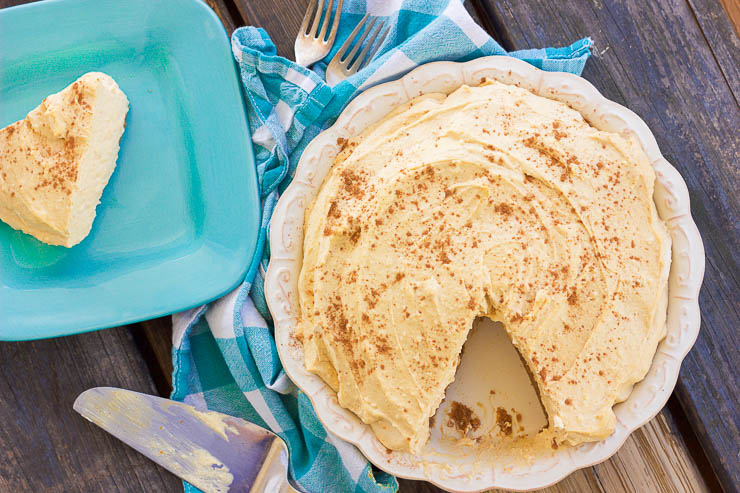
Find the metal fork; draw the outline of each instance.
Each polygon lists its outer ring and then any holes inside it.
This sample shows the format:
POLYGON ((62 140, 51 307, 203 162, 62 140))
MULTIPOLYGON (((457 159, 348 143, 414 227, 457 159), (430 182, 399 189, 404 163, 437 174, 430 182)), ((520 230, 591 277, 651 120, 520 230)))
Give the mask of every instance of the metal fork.
POLYGON ((326 8, 324 8, 325 0, 319 0, 317 9, 317 0, 311 0, 305 15, 294 45, 296 61, 299 65, 307 67, 326 56, 333 46, 338 29, 340 19, 343 0, 338 0, 328 37, 326 37, 333 5, 335 0, 328 0, 326 8), (313 20, 309 29, 309 24, 313 16, 313 20))
POLYGON ((376 17, 367 22, 370 15, 366 14, 330 62, 326 71, 326 80, 329 85, 333 86, 365 67, 373 58, 383 43, 390 29, 385 20, 376 17), (357 54, 358 50, 364 43, 364 48, 357 54), (370 36, 366 44, 365 40, 370 36), (347 53, 351 46, 352 50, 347 53))

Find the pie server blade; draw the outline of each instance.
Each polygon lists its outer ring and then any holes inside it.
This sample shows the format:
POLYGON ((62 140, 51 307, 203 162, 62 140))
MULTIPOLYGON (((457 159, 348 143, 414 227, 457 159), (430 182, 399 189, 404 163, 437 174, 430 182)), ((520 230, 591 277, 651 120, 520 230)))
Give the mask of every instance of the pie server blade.
POLYGON ((205 492, 248 492, 252 493, 297 491, 289 483, 286 476, 288 453, 284 441, 268 430, 244 420, 214 411, 200 411, 190 405, 132 391, 107 387, 97 387, 83 392, 75 401, 73 407, 81 415, 179 477, 205 492))

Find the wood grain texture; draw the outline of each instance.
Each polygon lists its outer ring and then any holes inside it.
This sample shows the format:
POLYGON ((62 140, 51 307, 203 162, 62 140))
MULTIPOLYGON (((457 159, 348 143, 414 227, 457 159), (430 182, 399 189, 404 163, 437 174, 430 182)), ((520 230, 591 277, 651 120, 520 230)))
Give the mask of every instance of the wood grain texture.
POLYGON ((740 36, 740 0, 720 0, 721 3, 728 17, 733 25, 734 30, 737 35, 740 36))
POLYGON ((0 492, 68 492, 115 491, 121 492, 144 491, 176 491, 182 488, 180 480, 81 417, 72 408, 73 400, 84 390, 97 386, 114 386, 150 393, 155 392, 146 366, 137 351, 127 327, 49 340, 19 343, 0 343, 0 454, 0 492))
POLYGON ((223 0, 203 0, 218 16, 222 22, 229 36, 237 26, 236 23, 241 18, 233 16, 234 6, 232 2, 223 0))
POLYGON ((131 328, 133 336, 139 349, 143 353, 158 394, 163 397, 169 397, 172 390, 172 321, 169 316, 138 323, 131 328))
POLYGON ((655 135, 664 155, 680 172, 689 187, 694 218, 702 234, 707 256, 706 275, 701 293, 702 327, 697 343, 684 362, 677 386, 677 392, 711 462, 727 491, 738 491, 740 473, 738 457, 740 408, 738 401, 737 370, 739 366, 737 330, 740 320, 738 257, 740 253, 739 191, 740 115, 736 94, 738 60, 737 39, 706 35, 711 17, 710 3, 661 0, 646 2, 639 0, 537 0, 528 2, 483 0, 506 41, 517 49, 565 43, 585 35, 593 36, 595 56, 589 61, 583 75, 607 97, 629 107, 644 119, 655 135))
POLYGON ((274 2, 270 0, 234 0, 244 25, 256 26, 265 29, 270 35, 276 46, 278 55, 294 60, 294 42, 308 4, 308 0, 283 0, 274 2))
MULTIPOLYGON (((639 29, 628 25, 642 23, 660 23, 662 18, 642 19, 649 6, 636 7, 628 4, 626 15, 637 15, 634 19, 621 17, 618 24, 625 30, 619 38, 613 26, 608 30, 601 23, 605 15, 592 15, 585 20, 574 19, 574 12, 582 16, 584 10, 592 12, 607 9, 600 0, 565 0, 559 8, 551 8, 559 1, 515 2, 482 0, 468 3, 468 9, 480 15, 482 24, 497 31, 493 36, 508 48, 534 47, 567 42, 582 34, 591 34, 597 42, 597 48, 602 55, 591 60, 585 76, 599 87, 607 96, 631 107, 644 117, 633 101, 650 108, 650 95, 666 93, 670 83, 683 85, 683 78, 656 82, 644 74, 644 67, 652 67, 650 59, 637 62, 623 59, 635 52, 641 53, 643 38, 647 38, 651 58, 659 57, 662 49, 672 48, 663 40, 655 41, 639 29), (633 78, 632 85, 622 94, 620 86, 627 70, 634 70, 635 63, 642 71, 633 78), (616 55, 605 41, 624 44, 616 55)), ((52 468, 46 475, 61 478, 49 491, 96 491, 100 490, 137 491, 182 491, 179 481, 164 470, 154 465, 83 420, 90 429, 77 430, 77 442, 72 442, 76 452, 83 455, 74 461, 66 459, 59 465, 50 464, 50 457, 57 456, 56 446, 64 451, 65 438, 50 440, 53 435, 65 436, 58 428, 65 429, 70 418, 46 419, 45 426, 35 426, 21 445, 27 450, 34 450, 33 457, 17 454, 11 458, 14 472, 21 469, 37 475, 48 468, 52 468)), ((664 412, 633 435, 615 457, 595 467, 579 471, 544 492, 611 492, 633 491, 659 492, 709 491, 717 484, 712 481, 705 481, 669 409, 664 412)), ((65 347, 67 339, 73 347, 66 347, 77 361, 81 352, 97 349, 92 358, 100 357, 99 352, 111 353, 108 358, 131 369, 118 371, 126 375, 135 370, 138 376, 149 374, 149 379, 105 383, 163 395, 168 395, 171 373, 170 347, 171 335, 170 318, 166 318, 141 323, 129 330, 117 329, 60 340, 18 344, 22 348, 26 345, 42 345, 34 350, 20 350, 43 354, 23 357, 22 362, 36 357, 45 362, 57 357, 53 347, 65 347), (110 332, 115 333, 117 338, 127 342, 118 345, 100 337, 110 332), (83 345, 82 338, 90 338, 83 345), (52 344, 52 349, 43 344, 52 344)), ((293 57, 293 39, 302 18, 307 0, 233 0, 205 0, 221 18, 229 35, 236 26, 247 24, 263 27, 271 34, 281 56, 293 57)), ((708 146, 711 157, 704 161, 692 160, 686 163, 707 167, 713 163, 717 153, 730 159, 737 169, 737 148, 721 151, 714 149, 721 139, 733 137, 726 127, 723 132, 710 137, 709 131, 698 131, 690 144, 675 143, 672 150, 679 155, 686 147, 694 152, 688 156, 702 156, 708 146)), ((695 171, 701 189, 700 200, 708 196, 723 199, 727 209, 737 210, 737 197, 727 199, 733 189, 723 188, 738 176, 725 168, 718 170, 710 169, 695 171), (723 184, 712 188, 711 181, 718 172, 723 184), (725 193, 717 196, 716 188, 725 193)), ((668 140, 680 140, 690 131, 689 127, 676 126, 674 115, 665 116, 665 112, 675 112, 673 105, 681 105, 680 99, 702 84, 695 82, 680 89, 674 100, 665 101, 658 99, 657 120, 666 119, 662 137, 668 140), (670 133, 678 127, 684 132, 670 133)), ((713 23, 716 5, 708 1, 703 8, 700 0, 694 0, 697 24, 705 38, 704 45, 699 44, 699 51, 713 49, 707 41, 725 36, 725 27, 713 23)), ((82 374, 76 375, 69 373, 69 386, 85 388, 101 384, 89 381, 107 378, 108 365, 94 366, 95 359, 89 366, 76 367, 82 374)), ((687 108, 680 108, 683 125, 698 123, 686 118, 704 103, 710 105, 711 113, 695 116, 702 125, 716 118, 717 98, 705 101, 698 92, 687 108)), ((3 457, 0 461, 0 491, 46 491, 46 485, 40 488, 37 483, 17 483, 28 479, 14 479, 12 483, 6 477, 3 457)), ((734 306, 725 322, 737 322, 737 307, 727 301, 734 301, 726 284, 715 292, 725 295, 712 298, 717 313, 734 306)), ((6 405, 10 409, 54 408, 55 399, 38 392, 35 401, 22 407, 0 401, 0 420, 6 405)), ((438 492, 438 488, 426 483, 401 480, 401 493, 438 492)), ((718 61, 714 68, 708 67, 711 74, 721 74, 728 85, 738 82, 731 67, 722 69, 718 61)), ((0 395, 10 395, 7 391, 16 374, 2 369, 0 373, 0 395)), ((726 49, 719 47, 713 54, 716 60, 732 60, 737 54, 729 44, 726 49)), ((80 392, 64 388, 57 390, 55 395, 71 399, 80 392)), ((690 53, 690 42, 698 37, 692 35, 690 40, 679 41, 683 54, 690 53)), ((726 261, 716 267, 726 271, 726 275, 737 279, 737 270, 728 270, 726 261)), ((726 243, 717 247, 722 253, 736 255, 737 249, 733 250, 726 243)), ((4 351, 5 345, 0 344, 0 362, 7 356, 19 354, 17 349, 10 353, 4 351)), ((681 3, 661 1, 655 8, 672 8, 681 3)), ((730 118, 717 121, 710 129, 736 122, 730 118)), ((17 0, 0 0, 0 7, 23 2, 17 0)), ((0 450, 5 442, 7 433, 0 427, 0 450)), ((677 164, 668 154, 659 135, 660 146, 670 161, 677 164)), ((676 68, 671 66, 661 74, 670 77, 676 68)), ((11 416, 19 421, 16 430, 25 423, 19 417, 11 416)), ((696 192, 692 189, 693 205, 696 209, 696 192)), ((737 100, 737 87, 729 89, 737 100)), ((25 403, 31 397, 24 394, 20 397, 25 403)), ((41 387, 44 383, 32 382, 31 386, 41 387)), ((721 231, 719 221, 712 231, 721 231)), ((732 107, 725 111, 733 118, 732 107)), ((702 55, 700 63, 708 63, 702 55)), ((734 381, 729 381, 728 388, 732 387, 734 381)), ((44 478, 30 478, 42 482, 44 478)), ((650 9, 647 15, 655 15, 650 9)))
MULTIPOLYGON (((734 26, 720 4, 715 0, 688 0, 689 4, 704 37, 724 77, 726 83, 732 92, 736 104, 740 104, 740 39, 737 34, 738 23, 740 18, 736 19, 734 26)), ((732 0, 733 7, 740 12, 740 0, 732 0)))

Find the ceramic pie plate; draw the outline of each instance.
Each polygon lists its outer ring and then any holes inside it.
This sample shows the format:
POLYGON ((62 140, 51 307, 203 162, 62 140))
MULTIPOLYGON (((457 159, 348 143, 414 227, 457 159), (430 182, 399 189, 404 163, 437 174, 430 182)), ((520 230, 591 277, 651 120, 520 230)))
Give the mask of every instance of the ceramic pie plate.
MULTIPOLYGON (((316 137, 304 151, 291 184, 282 195, 272 217, 270 237, 271 259, 266 278, 267 301, 274 320, 279 355, 288 375, 311 400, 319 418, 329 432, 354 445, 377 467, 397 476, 428 481, 451 491, 468 492, 497 488, 519 490, 542 488, 558 481, 574 471, 606 460, 618 450, 630 433, 650 420, 661 410, 674 388, 681 362, 694 343, 700 327, 698 296, 704 272, 705 257, 701 238, 690 213, 688 189, 677 170, 662 156, 655 139, 645 123, 630 110, 606 99, 586 80, 573 74, 545 72, 515 58, 494 56, 463 63, 437 62, 421 66, 401 78, 366 90, 349 104, 333 126, 316 137), (615 432, 605 440, 544 451, 528 462, 503 455, 484 457, 473 447, 462 448, 451 445, 443 420, 436 419, 429 442, 419 455, 387 450, 376 438, 370 428, 351 412, 339 406, 335 392, 320 378, 306 371, 302 346, 295 340, 294 333, 299 313, 297 284, 302 261, 304 211, 317 194, 339 150, 338 140, 353 137, 400 105, 422 94, 433 92, 450 93, 462 85, 477 85, 485 78, 523 87, 541 96, 563 102, 582 113, 589 123, 600 130, 636 135, 656 172, 654 199, 659 215, 666 223, 672 239, 672 262, 670 274, 666 337, 659 345, 648 373, 614 409, 617 420, 615 432)), ((490 353, 482 352, 482 357, 468 356, 465 352, 454 384, 448 390, 446 403, 453 393, 462 400, 475 399, 482 381, 502 379, 491 366, 490 353)), ((477 401, 484 425, 491 421, 492 409, 477 401)), ((473 335, 483 338, 478 328, 473 335)), ((494 338, 492 329, 485 333, 494 338)))

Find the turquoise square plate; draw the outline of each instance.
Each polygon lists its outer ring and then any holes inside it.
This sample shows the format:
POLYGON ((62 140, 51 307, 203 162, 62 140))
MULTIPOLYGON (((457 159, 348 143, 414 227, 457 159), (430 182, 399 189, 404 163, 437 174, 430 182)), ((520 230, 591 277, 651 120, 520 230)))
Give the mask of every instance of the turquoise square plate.
POLYGON ((115 171, 103 194, 90 236, 71 249, 46 245, 0 222, 0 340, 23 340, 66 335, 148 319, 197 306, 227 293, 242 281, 255 250, 259 228, 259 202, 255 168, 239 77, 226 32, 216 15, 199 0, 50 0, 0 10, 0 128, 22 118, 48 95, 57 92, 88 71, 102 71, 112 76, 129 98, 130 108, 115 171))

